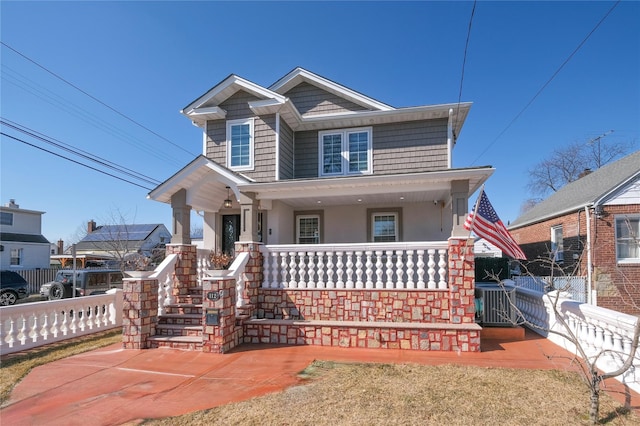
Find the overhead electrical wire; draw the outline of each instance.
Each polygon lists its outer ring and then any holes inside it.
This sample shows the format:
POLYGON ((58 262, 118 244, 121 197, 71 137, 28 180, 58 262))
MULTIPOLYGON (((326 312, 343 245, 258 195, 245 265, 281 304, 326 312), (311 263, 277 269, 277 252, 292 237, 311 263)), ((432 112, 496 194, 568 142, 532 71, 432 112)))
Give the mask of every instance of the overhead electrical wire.
POLYGON ((605 14, 574 50, 552 75, 542 86, 531 99, 497 136, 476 158, 471 164, 472 165, 482 157, 495 142, 506 133, 506 132, 528 108, 560 72, 564 67, 582 47, 586 42, 619 4, 622 0, 618 0, 605 14))
POLYGON ((195 155, 193 153, 152 130, 135 120, 117 110, 99 99, 50 70, 7 44, 6 42, 0 41, 1 44, 26 60, 32 63, 46 72, 70 86, 77 90, 83 94, 127 120, 152 134, 179 149, 191 155, 195 155))
POLYGON ((158 180, 107 160, 65 143, 7 119, 0 117, 0 123, 5 126, 41 141, 73 154, 90 161, 141 181, 156 186, 162 183, 158 180))
MULTIPOLYGON (((463 58, 459 91, 458 102, 456 112, 456 117, 458 116, 461 102, 463 88, 463 84, 465 69, 467 54, 470 38, 472 26, 473 19, 475 12, 477 2, 474 0, 470 18, 468 26, 468 29, 463 58)), ((455 132, 455 125, 454 127, 453 133, 453 137, 454 145, 457 139, 457 136, 455 132)))
POLYGON ((2 64, 2 78, 7 82, 35 96, 49 104, 114 137, 141 150, 147 152, 152 156, 171 164, 179 163, 176 158, 163 150, 159 150, 151 144, 115 126, 110 124, 102 118, 77 105, 43 86, 36 83, 12 69, 5 64, 2 64))
POLYGON ((1 135, 35 148, 43 151, 53 155, 67 160, 74 163, 98 172, 122 181, 141 188, 146 190, 151 191, 152 189, 120 177, 116 175, 112 174, 91 166, 54 152, 38 146, 34 144, 28 142, 24 140, 0 131, 0 135, 1 135))

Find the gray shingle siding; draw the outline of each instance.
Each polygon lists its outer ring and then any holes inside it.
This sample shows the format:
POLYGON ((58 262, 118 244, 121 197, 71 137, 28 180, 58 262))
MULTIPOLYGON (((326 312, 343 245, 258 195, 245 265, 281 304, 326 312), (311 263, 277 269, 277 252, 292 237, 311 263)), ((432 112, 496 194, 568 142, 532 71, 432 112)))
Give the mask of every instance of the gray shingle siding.
POLYGON ((287 97, 294 103, 301 115, 313 115, 367 110, 361 106, 307 83, 300 83, 283 95, 287 97))
POLYGON ((294 154, 295 168, 295 178, 313 178, 318 177, 318 167, 319 162, 318 153, 318 132, 316 131, 295 132, 295 150, 294 154))
POLYGON ((279 164, 280 170, 280 179, 292 179, 294 176, 294 133, 290 127, 282 119, 280 122, 280 148, 279 146, 280 158, 279 164))

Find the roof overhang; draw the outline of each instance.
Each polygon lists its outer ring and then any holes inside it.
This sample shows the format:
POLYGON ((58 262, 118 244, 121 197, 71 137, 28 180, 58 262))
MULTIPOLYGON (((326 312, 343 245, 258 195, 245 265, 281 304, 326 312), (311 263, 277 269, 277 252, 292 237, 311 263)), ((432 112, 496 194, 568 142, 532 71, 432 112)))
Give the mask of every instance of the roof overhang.
POLYGON ((170 204, 172 195, 184 188, 187 192, 187 204, 196 210, 209 211, 218 211, 223 201, 228 195, 227 187, 235 193, 237 199, 239 195, 238 185, 251 182, 247 179, 201 155, 149 193, 146 198, 153 200, 170 204))

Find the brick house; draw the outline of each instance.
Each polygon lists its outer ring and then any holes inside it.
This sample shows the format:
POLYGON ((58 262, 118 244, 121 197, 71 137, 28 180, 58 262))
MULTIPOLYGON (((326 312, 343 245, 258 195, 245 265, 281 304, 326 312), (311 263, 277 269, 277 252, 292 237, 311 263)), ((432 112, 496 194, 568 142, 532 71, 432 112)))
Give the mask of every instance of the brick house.
POLYGON ((587 281, 588 298, 593 304, 636 315, 640 313, 640 218, 640 150, 615 162, 611 163, 568 184, 515 220, 508 228, 529 259, 529 271, 537 275, 550 275, 550 264, 538 260, 552 258, 566 272, 585 276, 587 281))

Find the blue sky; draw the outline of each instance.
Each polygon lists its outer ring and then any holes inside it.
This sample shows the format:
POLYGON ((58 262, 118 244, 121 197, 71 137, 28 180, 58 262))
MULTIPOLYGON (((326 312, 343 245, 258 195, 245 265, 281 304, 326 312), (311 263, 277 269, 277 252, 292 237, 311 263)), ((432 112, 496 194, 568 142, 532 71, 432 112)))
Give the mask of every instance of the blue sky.
MULTIPOLYGON (((1 1, 1 41, 119 112, 108 109, 2 45, 1 117, 162 182, 201 152, 201 133, 178 110, 232 73, 267 87, 298 65, 395 107, 458 102, 463 56, 473 2, 23 2, 1 1)), ((512 122, 615 3, 610 2, 480 2, 476 4, 465 67, 462 100, 474 103, 454 150, 454 167, 493 165, 497 170, 485 186, 488 195, 503 222, 515 220, 526 197, 527 170, 556 148, 577 141, 585 142, 613 128, 606 141, 631 141, 640 147, 640 2, 622 1, 528 108, 512 122)), ((171 207, 145 199, 148 190, 111 178, 3 136, 0 151, 0 203, 14 199, 22 208, 43 211, 43 234, 51 241, 72 239, 88 220, 107 223, 114 214, 122 213, 130 222, 171 224, 171 207)), ((3 131, 41 146, 45 145, 3 126, 3 131)))

